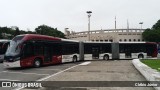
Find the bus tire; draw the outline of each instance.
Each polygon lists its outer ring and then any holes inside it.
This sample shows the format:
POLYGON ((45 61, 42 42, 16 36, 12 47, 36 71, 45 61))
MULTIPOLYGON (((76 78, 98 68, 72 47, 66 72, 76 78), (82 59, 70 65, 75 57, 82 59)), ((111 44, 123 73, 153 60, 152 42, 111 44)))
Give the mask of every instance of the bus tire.
POLYGON ((143 54, 139 54, 138 57, 140 59, 144 58, 144 55, 143 54))
POLYGON ((77 60, 77 56, 75 54, 72 59, 73 62, 76 62, 77 60))
POLYGON ((34 60, 34 64, 33 64, 35 68, 37 68, 41 66, 41 59, 37 58, 34 60))
POLYGON ((109 55, 104 55, 103 60, 109 60, 109 55))

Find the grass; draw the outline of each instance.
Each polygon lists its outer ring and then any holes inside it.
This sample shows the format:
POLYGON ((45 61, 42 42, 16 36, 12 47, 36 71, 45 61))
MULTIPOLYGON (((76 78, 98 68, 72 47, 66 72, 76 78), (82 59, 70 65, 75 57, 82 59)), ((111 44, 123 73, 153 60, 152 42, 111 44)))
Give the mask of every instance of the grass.
POLYGON ((159 71, 160 71, 160 59, 153 59, 155 60, 149 59, 150 60, 146 59, 148 60, 141 60, 141 62, 147 65, 153 69, 155 69, 159 71))

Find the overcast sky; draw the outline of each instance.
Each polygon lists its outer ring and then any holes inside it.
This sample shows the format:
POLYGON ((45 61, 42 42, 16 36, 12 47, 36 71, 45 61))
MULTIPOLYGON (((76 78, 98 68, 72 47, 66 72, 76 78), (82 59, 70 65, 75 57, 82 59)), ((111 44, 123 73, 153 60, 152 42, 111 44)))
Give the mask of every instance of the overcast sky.
POLYGON ((77 32, 82 31, 86 31, 87 27, 88 19, 86 11, 90 10, 91 12, 92 10, 91 23, 91 30, 108 29, 112 29, 114 28, 115 16, 117 17, 117 28, 126 28, 127 26, 127 20, 128 18, 130 28, 140 28, 140 26, 139 22, 144 22, 143 24, 143 28, 151 28, 153 24, 155 24, 160 18, 160 0, 0 0, 0 26, 9 26, 7 27, 14 26, 18 26, 20 29, 27 30, 27 28, 33 31, 36 27, 43 24, 48 25, 52 27, 57 28, 63 32, 65 27, 70 29, 68 30, 72 30, 77 32))

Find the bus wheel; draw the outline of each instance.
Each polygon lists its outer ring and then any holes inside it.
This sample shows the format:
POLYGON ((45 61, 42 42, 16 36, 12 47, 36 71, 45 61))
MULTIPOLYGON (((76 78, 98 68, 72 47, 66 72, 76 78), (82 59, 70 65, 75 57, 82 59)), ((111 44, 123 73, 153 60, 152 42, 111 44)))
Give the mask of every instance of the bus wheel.
POLYGON ((35 59, 34 62, 34 67, 38 68, 39 67, 41 66, 41 60, 39 59, 35 59))
POLYGON ((77 60, 77 56, 73 56, 73 62, 76 62, 77 60))
POLYGON ((143 54, 139 54, 141 55, 138 55, 139 60, 140 59, 144 58, 143 54))
POLYGON ((103 59, 105 60, 109 60, 109 56, 108 55, 104 55, 103 59))

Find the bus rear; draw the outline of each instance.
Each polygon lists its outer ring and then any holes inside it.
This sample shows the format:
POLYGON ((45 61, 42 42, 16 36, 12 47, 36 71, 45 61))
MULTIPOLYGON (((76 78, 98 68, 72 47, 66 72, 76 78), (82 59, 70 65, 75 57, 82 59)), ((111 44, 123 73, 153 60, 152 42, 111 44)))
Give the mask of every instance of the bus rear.
POLYGON ((7 49, 8 45, 10 41, 11 40, 0 40, 0 62, 3 62, 4 58, 4 55, 7 49))
POLYGON ((122 42, 124 43, 120 43, 119 46, 119 53, 120 59, 125 59, 140 58, 148 58, 157 57, 157 44, 153 42, 122 42))

